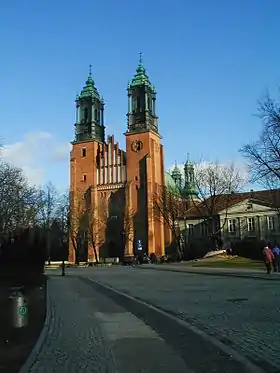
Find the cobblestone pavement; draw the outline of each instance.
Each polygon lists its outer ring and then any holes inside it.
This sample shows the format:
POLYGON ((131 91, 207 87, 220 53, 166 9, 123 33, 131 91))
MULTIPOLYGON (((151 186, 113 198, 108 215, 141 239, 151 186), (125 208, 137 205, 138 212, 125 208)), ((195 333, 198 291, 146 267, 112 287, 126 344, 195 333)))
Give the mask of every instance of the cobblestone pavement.
POLYGON ((170 373, 176 366, 176 373, 191 373, 180 356, 174 352, 158 334, 143 322, 107 297, 97 292, 89 285, 75 276, 57 277, 53 271, 48 282, 48 293, 50 312, 47 316, 48 323, 45 338, 40 349, 34 355, 33 353, 28 365, 22 368, 21 373, 79 373, 95 372, 118 373, 144 373, 153 372, 170 373))
POLYGON ((206 274, 213 275, 238 277, 249 278, 255 278, 274 281, 276 280, 280 281, 280 273, 272 273, 268 276, 266 273, 265 268, 262 270, 255 269, 237 268, 221 268, 192 266, 181 263, 177 263, 175 264, 148 265, 143 265, 138 267, 138 269, 145 269, 162 271, 181 272, 191 273, 198 274, 206 274))
POLYGON ((255 362, 267 372, 280 373, 280 289, 278 281, 268 281, 261 279, 209 276, 192 274, 156 271, 126 267, 103 268, 89 268, 79 272, 82 275, 100 281, 117 289, 142 299, 148 302, 171 312, 199 327, 211 335, 215 336, 255 362))

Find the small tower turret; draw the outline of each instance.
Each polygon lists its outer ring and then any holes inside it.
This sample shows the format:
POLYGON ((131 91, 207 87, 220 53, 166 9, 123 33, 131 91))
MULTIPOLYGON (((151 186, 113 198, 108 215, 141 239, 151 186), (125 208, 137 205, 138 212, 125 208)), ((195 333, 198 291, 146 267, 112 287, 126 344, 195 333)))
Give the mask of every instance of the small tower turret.
POLYGON ((175 162, 175 166, 171 173, 171 175, 175 183, 177 188, 180 190, 182 189, 182 174, 178 166, 177 167, 177 162, 175 162))
POLYGON ((194 164, 189 160, 189 156, 185 164, 184 169, 185 182, 184 193, 187 198, 192 199, 197 199, 198 194, 195 179, 195 173, 194 164))

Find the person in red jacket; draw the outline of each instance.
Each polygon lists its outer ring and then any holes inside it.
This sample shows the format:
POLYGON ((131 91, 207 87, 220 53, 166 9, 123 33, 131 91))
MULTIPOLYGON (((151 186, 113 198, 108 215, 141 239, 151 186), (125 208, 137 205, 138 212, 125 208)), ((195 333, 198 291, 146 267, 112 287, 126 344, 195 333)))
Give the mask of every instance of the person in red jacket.
POLYGON ((264 248, 263 250, 264 262, 267 270, 267 274, 270 274, 272 269, 272 264, 274 259, 274 255, 272 250, 269 245, 268 243, 264 248))

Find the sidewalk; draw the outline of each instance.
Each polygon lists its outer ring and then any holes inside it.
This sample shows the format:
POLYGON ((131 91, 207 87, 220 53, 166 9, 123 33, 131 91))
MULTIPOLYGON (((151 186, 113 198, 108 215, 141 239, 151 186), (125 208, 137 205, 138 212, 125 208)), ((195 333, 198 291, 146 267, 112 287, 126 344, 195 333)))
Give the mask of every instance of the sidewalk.
POLYGON ((107 348, 100 328, 96 320, 91 315, 88 302, 83 300, 75 290, 78 279, 58 276, 50 276, 47 285, 47 311, 45 325, 37 344, 26 363, 19 372, 22 373, 33 373, 66 372, 70 373, 83 372, 111 372, 113 363, 111 355, 107 348))
POLYGON ((273 273, 273 272, 269 275, 266 274, 265 270, 259 270, 240 268, 220 268, 191 266, 186 264, 180 263, 175 264, 163 264, 153 265, 151 264, 138 266, 137 268, 142 269, 148 269, 161 271, 165 271, 195 274, 200 274, 218 276, 225 276, 245 278, 251 278, 269 280, 275 280, 280 281, 280 273, 273 273))
POLYGON ((176 373, 190 373, 181 357, 174 352, 156 332, 135 316, 114 302, 109 298, 97 292, 89 285, 77 277, 71 276, 49 275, 47 296, 48 304, 45 326, 36 346, 20 373, 76 373, 80 372, 87 373, 118 373, 156 372, 160 366, 161 373, 169 373, 176 365, 176 373), (138 359, 135 354, 136 350, 142 356, 146 359, 138 359))

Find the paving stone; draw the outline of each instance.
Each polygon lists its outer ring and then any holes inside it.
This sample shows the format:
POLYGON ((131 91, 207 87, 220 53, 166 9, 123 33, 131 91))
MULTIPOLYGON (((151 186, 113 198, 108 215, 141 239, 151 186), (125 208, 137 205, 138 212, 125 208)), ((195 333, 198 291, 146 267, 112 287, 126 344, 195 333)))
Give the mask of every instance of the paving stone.
POLYGON ((175 366, 177 373, 191 373, 180 356, 174 352, 156 332, 143 322, 107 297, 97 292, 90 286, 75 276, 67 276, 63 277, 54 275, 49 277, 48 286, 48 294, 50 306, 50 319, 46 336, 40 350, 34 357, 31 366, 26 367, 22 373, 68 373, 75 372, 138 373, 155 372, 160 369, 161 373, 170 373, 175 366))
POLYGON ((81 296, 75 289, 78 280, 74 278, 64 278, 58 277, 51 277, 48 282, 48 294, 50 302, 51 312, 51 317, 47 334, 41 349, 28 372, 33 373, 58 373, 65 372, 70 373, 85 372, 104 372, 108 373, 114 371, 114 364, 112 356, 106 345, 105 337, 98 323, 98 320, 94 317, 91 306, 88 301, 81 296))
POLYGON ((169 311, 188 321, 232 347, 261 366, 268 372, 280 372, 280 289, 278 281, 267 281, 263 279, 257 279, 213 276, 146 270, 128 269, 121 267, 106 270, 85 271, 84 275, 100 281, 169 311))

